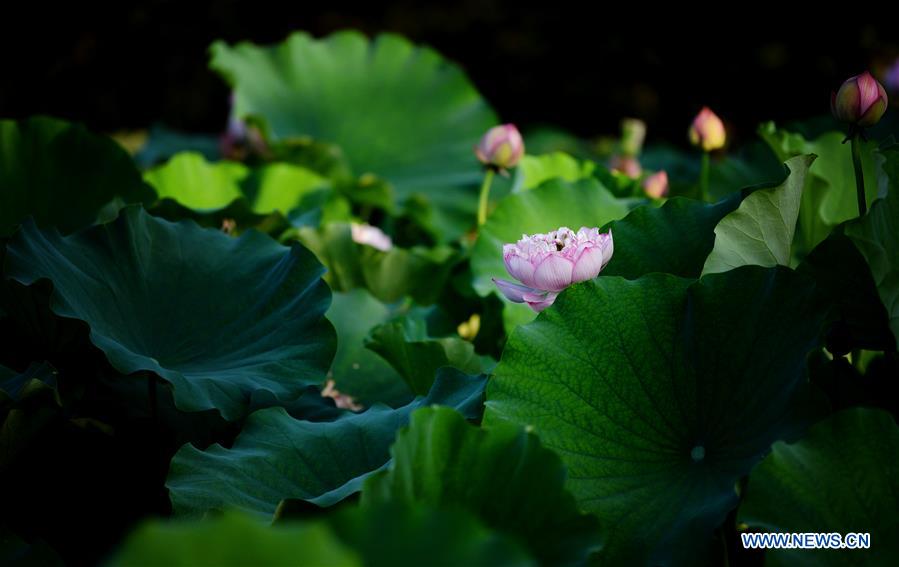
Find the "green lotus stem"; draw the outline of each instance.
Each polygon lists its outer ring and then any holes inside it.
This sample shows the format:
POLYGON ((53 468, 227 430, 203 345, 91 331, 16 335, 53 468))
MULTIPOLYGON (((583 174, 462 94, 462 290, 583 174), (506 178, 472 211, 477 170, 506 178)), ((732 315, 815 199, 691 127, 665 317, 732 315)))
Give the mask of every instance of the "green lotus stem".
POLYGON ((478 226, 482 226, 486 222, 489 199, 489 194, 495 172, 492 168, 487 168, 480 192, 478 214, 478 226))
POLYGON ((851 148, 856 184, 858 205, 859 217, 864 216, 867 210, 861 154, 860 132, 856 132, 851 137, 851 148))
POLYGON ((700 199, 704 202, 708 202, 709 198, 710 158, 709 152, 704 151, 702 155, 700 178, 700 199))

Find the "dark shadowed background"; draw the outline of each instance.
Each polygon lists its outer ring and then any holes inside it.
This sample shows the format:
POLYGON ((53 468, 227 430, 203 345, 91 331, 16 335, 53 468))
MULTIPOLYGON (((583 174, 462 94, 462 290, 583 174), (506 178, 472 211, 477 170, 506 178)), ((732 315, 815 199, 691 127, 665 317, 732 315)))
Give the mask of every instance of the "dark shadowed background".
POLYGON ((650 137, 682 144, 689 120, 702 105, 708 104, 728 122, 731 133, 741 140, 752 136, 759 121, 800 119, 828 112, 829 92, 848 76, 887 62, 899 54, 899 37, 886 14, 867 23, 844 12, 828 20, 825 13, 786 14, 754 4, 722 6, 717 18, 697 16, 687 8, 668 14, 652 12, 649 3, 615 11, 594 4, 554 1, 535 11, 515 2, 464 0, 443 5, 405 0, 386 2, 272 2, 261 0, 137 2, 91 7, 75 2, 54 8, 43 4, 24 7, 30 14, 5 19, 7 31, 0 35, 5 67, 0 74, 0 117, 45 113, 79 121, 101 131, 141 128, 160 122, 186 131, 211 132, 221 130, 227 113, 227 88, 207 67, 207 46, 215 39, 277 42, 294 30, 305 29, 318 36, 344 28, 358 28, 370 34, 391 30, 432 46, 463 65, 503 119, 525 127, 549 123, 583 135, 614 134, 621 116, 637 116, 650 122, 650 137))

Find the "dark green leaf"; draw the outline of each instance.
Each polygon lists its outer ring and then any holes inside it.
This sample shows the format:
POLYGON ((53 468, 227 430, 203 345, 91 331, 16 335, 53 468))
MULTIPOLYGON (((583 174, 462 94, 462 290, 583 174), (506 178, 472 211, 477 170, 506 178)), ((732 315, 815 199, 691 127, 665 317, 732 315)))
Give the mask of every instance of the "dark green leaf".
POLYGON ((616 251, 602 274, 622 276, 629 279, 635 279, 652 272, 668 273, 689 278, 699 277, 706 259, 713 248, 715 239, 714 228, 723 217, 734 210, 740 204, 740 195, 736 194, 714 205, 679 197, 670 199, 660 208, 647 205, 633 210, 623 219, 610 224, 603 230, 612 229, 616 251))
POLYGON ((396 410, 378 404, 359 414, 350 413, 332 422, 313 423, 294 419, 281 408, 273 408, 252 413, 230 450, 215 444, 203 452, 189 444, 182 447, 173 458, 167 482, 175 513, 198 516, 210 510, 238 509, 269 519, 283 499, 303 499, 322 506, 329 506, 360 490, 364 479, 388 463, 390 447, 398 429, 407 423, 413 410, 432 404, 450 405, 469 417, 480 415, 485 378, 466 376, 450 368, 439 373, 431 392, 396 410))
POLYGON ((558 456, 541 446, 537 436, 511 424, 499 423, 485 430, 468 424, 462 416, 448 408, 423 408, 413 413, 410 426, 400 430, 391 452, 393 461, 389 469, 369 478, 363 487, 362 506, 393 502, 420 504, 441 508, 462 508, 472 513, 490 528, 511 535, 546 565, 584 563, 590 553, 599 548, 598 525, 595 518, 580 514, 573 498, 563 487, 566 475, 558 456))
POLYGON ((899 347, 899 144, 884 152, 887 157, 887 164, 885 168, 890 177, 890 187, 886 197, 875 202, 866 216, 846 226, 846 233, 865 258, 869 266, 881 300, 887 311, 890 321, 890 326, 899 347))
POLYGON ((383 359, 365 347, 364 341, 370 330, 388 320, 392 316, 390 308, 374 298, 364 288, 346 292, 337 292, 333 294, 332 304, 327 313, 328 318, 336 328, 338 340, 337 351, 330 371, 339 391, 355 397, 359 403, 368 406, 378 402, 394 407, 404 405, 412 399, 413 393, 397 372, 383 359))
POLYGON ((116 199, 129 203, 150 203, 154 198, 153 191, 143 183, 129 155, 113 140, 90 133, 84 127, 45 117, 37 117, 20 121, 0 120, 0 202, 0 236, 11 235, 16 226, 30 216, 42 227, 55 226, 66 234, 93 223, 105 205, 116 199))
POLYGON ((695 282, 666 274, 651 274, 634 281, 604 276, 569 288, 534 323, 517 329, 509 340, 489 388, 485 426, 503 419, 534 427, 545 446, 558 452, 569 471, 568 486, 582 508, 598 515, 605 534, 604 558, 613 563, 696 563, 708 549, 712 531, 737 502, 733 483, 763 457, 772 442, 796 432, 791 411, 804 383, 805 356, 817 340, 822 316, 814 310, 812 284, 805 278, 784 268, 743 267, 726 273, 709 275, 695 282))
POLYGON ((485 527, 476 517, 460 509, 432 509, 420 506, 410 507, 394 504, 382 504, 339 511, 328 520, 335 533, 347 544, 358 551, 368 567, 428 566, 439 567, 484 566, 496 567, 529 566, 535 564, 514 541, 485 527))
POLYGON ((473 344, 458 337, 436 338, 428 337, 426 321, 418 317, 406 316, 374 328, 365 342, 366 347, 377 353, 396 370, 414 393, 424 395, 430 390, 437 369, 444 366, 452 366, 468 374, 476 374, 481 372, 481 362, 474 350, 473 344))
POLYGON ((899 429, 890 414, 879 410, 855 408, 840 412, 812 427, 805 438, 794 444, 776 443, 770 455, 752 471, 737 520, 753 529, 779 533, 870 533, 870 549, 832 550, 767 550, 766 565, 892 565, 899 556, 899 516, 895 513, 899 506, 899 429))
POLYGON ((108 564, 112 566, 145 566, 194 567, 201 565, 228 567, 302 565, 317 566, 362 566, 359 555, 343 545, 326 524, 283 524, 267 526, 241 514, 229 513, 223 516, 203 521, 149 521, 129 536, 108 564))
POLYGON ((47 277, 54 285, 50 306, 57 315, 84 320, 91 328, 91 341, 104 352, 112 365, 123 374, 149 370, 172 385, 177 406, 184 411, 218 410, 226 420, 242 417, 251 392, 266 389, 285 401, 297 396, 305 386, 322 383, 335 348, 334 329, 324 318, 331 294, 320 278, 323 270, 313 256, 300 246, 284 247, 253 230, 236 239, 214 230, 206 230, 189 221, 173 224, 149 215, 140 208, 129 207, 113 222, 66 237, 53 230, 41 230, 29 221, 9 243, 5 273, 25 285, 47 277))

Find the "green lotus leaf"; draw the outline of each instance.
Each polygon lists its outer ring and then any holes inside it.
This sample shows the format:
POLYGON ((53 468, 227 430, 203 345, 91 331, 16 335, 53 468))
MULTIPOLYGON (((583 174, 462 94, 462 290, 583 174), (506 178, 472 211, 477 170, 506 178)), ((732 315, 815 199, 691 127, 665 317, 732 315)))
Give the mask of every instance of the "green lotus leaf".
POLYGON ((890 327, 899 347, 899 256, 897 252, 899 248, 899 145, 894 145, 883 153, 887 158, 885 169, 889 176, 889 191, 886 197, 875 202, 866 216, 847 225, 845 232, 865 258, 869 266, 881 300, 886 308, 890 321, 890 327))
POLYGON ((114 201, 129 203, 148 203, 154 200, 153 191, 142 182, 140 175, 127 152, 111 139, 91 133, 82 126, 46 117, 35 117, 20 121, 0 120, 0 236, 9 236, 27 217, 33 217, 38 225, 44 227, 54 226, 66 234, 94 223, 104 207, 114 201))
POLYGON ((213 211, 223 209, 238 199, 245 198, 254 214, 267 214, 278 211, 285 215, 301 204, 303 197, 315 190, 329 187, 329 181, 310 170, 285 163, 271 163, 252 170, 241 163, 229 161, 209 162, 199 153, 185 152, 176 155, 166 163, 150 170, 144 174, 145 180, 155 188, 160 199, 169 198, 188 208, 198 211, 213 211))
POLYGON ((558 151, 541 155, 527 155, 523 156, 516 170, 513 186, 513 191, 519 191, 532 189, 551 179, 558 178, 568 182, 574 182, 589 177, 595 168, 595 163, 588 161, 581 161, 563 152, 558 151))
POLYGON ((309 248, 328 269, 325 279, 336 291, 347 291, 362 287, 366 288, 378 299, 389 304, 410 296, 420 304, 428 305, 435 301, 457 260, 457 253, 449 246, 438 246, 431 249, 419 246, 407 249, 395 246, 386 252, 353 241, 351 227, 349 223, 331 223, 316 229, 308 226, 298 230, 298 240, 309 248))
POLYGON ((167 485, 176 514, 199 516, 210 510, 239 509, 263 518, 271 518, 282 499, 301 499, 323 506, 329 506, 360 490, 364 479, 390 462, 389 450, 398 429, 407 423, 414 409, 433 404, 453 406, 469 417, 477 417, 481 411, 485 378, 466 376, 453 369, 442 369, 429 395, 418 398, 397 410, 378 404, 359 414, 350 413, 334 421, 316 423, 294 419, 283 408, 273 408, 256 412, 249 416, 240 434, 230 448, 214 445, 203 451, 189 444, 182 447, 172 460, 167 485))
POLYGON ((531 324, 518 328, 511 336, 488 388, 485 428, 503 419, 533 427, 546 447, 559 453, 569 472, 568 487, 583 510, 597 514, 604 533, 603 559, 611 563, 697 563, 709 550, 712 532, 737 502, 734 483, 764 456, 773 441, 793 435, 804 423, 795 423, 793 412, 805 385, 805 357, 817 340, 822 317, 815 309, 812 283, 804 277, 784 268, 765 269, 753 266, 706 276, 698 281, 654 273, 633 281, 605 276, 570 287, 531 324))
MULTIPOLYGON (((817 244, 824 240, 833 228, 843 222, 858 217, 857 198, 855 187, 855 177, 849 145, 844 143, 845 133, 831 131, 808 140, 801 135, 777 129, 773 122, 760 125, 759 134, 781 161, 802 154, 814 154, 819 157, 811 167, 801 201, 796 245, 802 255, 813 249, 817 244)), ((864 176, 866 180, 866 196, 869 207, 877 195, 877 171, 874 154, 876 142, 862 142, 861 151, 864 176)))
POLYGON ((572 496, 564 488, 565 470, 557 455, 541 446, 537 436, 518 427, 502 422, 484 430, 469 424, 460 414, 450 408, 422 408, 413 414, 409 426, 400 430, 391 452, 393 461, 389 468, 369 478, 363 487, 362 506, 393 502, 420 504, 441 508, 460 508, 470 511, 489 527, 512 536, 544 564, 552 565, 584 563, 590 553, 599 548, 598 525, 595 518, 579 512, 572 496))
POLYGON ((337 349, 331 368, 331 374, 339 391, 352 396, 365 407, 378 402, 394 407, 405 405, 415 396, 406 383, 387 361, 365 347, 364 341, 370 331, 391 318, 393 314, 390 308, 376 299, 365 289, 356 289, 348 292, 335 292, 327 316, 336 328, 338 340, 337 349))
POLYGON ((532 566, 536 564, 514 540, 490 529, 474 515, 462 509, 436 509, 424 506, 405 506, 394 502, 341 510, 328 520, 334 531, 345 543, 358 551, 370 567, 418 566, 422 565, 448 567, 465 566, 532 566))
POLYGON ((235 90, 234 110, 239 117, 254 116, 261 120, 267 133, 275 142, 293 138, 305 138, 339 145, 356 177, 371 173, 389 182, 400 205, 415 194, 425 198, 434 208, 434 223, 449 241, 474 225, 478 187, 483 174, 471 150, 486 130, 497 122, 494 114, 460 69, 429 48, 417 46, 398 36, 386 33, 370 41, 358 32, 343 31, 318 40, 305 33, 294 33, 281 44, 265 47, 244 43, 231 47, 219 41, 212 46, 211 67, 222 74, 235 90))
POLYGON ((8 245, 5 273, 25 285, 47 277, 54 287, 50 306, 58 316, 83 320, 90 326, 90 338, 118 371, 127 374, 144 371, 156 374, 172 386, 176 406, 183 411, 218 410, 226 420, 236 420, 244 414, 249 397, 255 390, 266 390, 283 400, 295 399, 307 385, 322 384, 335 348, 334 328, 323 318, 331 296, 321 277, 323 270, 311 253, 299 246, 287 248, 252 230, 235 239, 214 230, 203 229, 191 222, 172 223, 150 216, 141 208, 129 207, 113 222, 66 237, 53 230, 43 230, 27 221, 8 245))
POLYGON ((778 265, 789 266, 792 260, 791 251, 806 176, 815 159, 815 155, 803 155, 786 160, 787 177, 781 184, 768 188, 758 188, 742 201, 737 209, 722 219, 715 229, 715 241, 713 250, 706 260, 702 274, 722 272, 745 265, 756 265, 770 267, 778 265))
POLYGON ((870 533, 870 549, 779 549, 766 551, 766 565, 891 565, 899 555, 899 517, 895 514, 899 506, 899 428, 890 414, 881 410, 855 408, 842 411, 815 425, 801 441, 792 444, 776 443, 771 453, 751 472, 737 520, 753 530, 780 533, 870 533))
POLYGON ((359 555, 343 544, 325 524, 315 523, 266 526, 247 516, 231 512, 218 517, 200 521, 148 521, 130 535, 108 563, 109 567, 147 565, 182 567, 195 567, 199 565, 214 565, 220 567, 244 567, 250 565, 324 565, 338 567, 362 566, 359 555))
POLYGON ((395 369, 415 394, 424 395, 431 389, 437 369, 444 366, 452 366, 468 374, 476 374, 482 371, 481 363, 472 343, 457 337, 433 338, 428 336, 426 321, 420 317, 406 316, 384 323, 374 328, 365 341, 365 346, 379 355, 395 369))

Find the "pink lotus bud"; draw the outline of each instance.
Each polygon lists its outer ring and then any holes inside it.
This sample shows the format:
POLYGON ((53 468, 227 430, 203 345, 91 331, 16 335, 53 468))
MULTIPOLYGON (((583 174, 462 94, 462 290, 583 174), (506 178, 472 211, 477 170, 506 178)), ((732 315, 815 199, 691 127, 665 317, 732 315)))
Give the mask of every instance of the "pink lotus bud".
POLYGON ((385 252, 390 250, 393 246, 392 239, 379 228, 366 224, 351 223, 351 234, 353 241, 359 244, 367 245, 385 252))
POLYGON ((635 157, 639 155, 642 149, 646 134, 646 124, 642 120, 631 118, 622 119, 621 125, 622 135, 620 143, 620 150, 622 154, 626 156, 635 157))
POLYGON ((667 173, 663 170, 651 175, 644 180, 642 185, 645 193, 648 197, 655 199, 659 199, 667 196, 669 189, 669 185, 667 173))
POLYGON ((506 270, 522 284, 494 278, 494 282, 506 298, 515 303, 526 303, 538 313, 552 304, 560 292, 570 285, 596 277, 612 257, 613 251, 612 232, 601 234, 598 228, 582 228, 576 233, 566 227, 545 234, 525 235, 517 243, 504 245, 503 253, 506 270))
POLYGON ((833 116, 840 121, 862 127, 869 127, 875 125, 880 119, 886 110, 888 101, 887 94, 883 87, 868 71, 845 81, 836 93, 832 93, 831 100, 831 108, 833 116))
POLYGON ((642 168, 637 158, 623 155, 615 155, 610 158, 609 165, 610 169, 623 174, 632 179, 638 179, 642 173, 642 168))
POLYGON ((722 148, 725 144, 726 140, 726 132, 723 123, 719 117, 707 107, 703 107, 699 114, 695 117, 689 130, 689 140, 694 146, 698 146, 707 152, 722 148))
POLYGON ((512 124, 506 124, 491 128, 482 138, 480 142, 475 148, 475 153, 479 160, 486 165, 501 169, 507 169, 515 166, 524 154, 524 143, 521 135, 516 127, 512 124))

